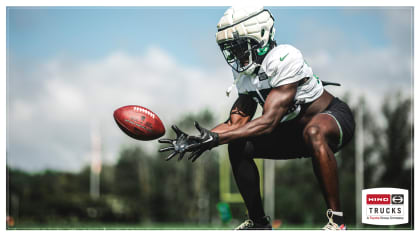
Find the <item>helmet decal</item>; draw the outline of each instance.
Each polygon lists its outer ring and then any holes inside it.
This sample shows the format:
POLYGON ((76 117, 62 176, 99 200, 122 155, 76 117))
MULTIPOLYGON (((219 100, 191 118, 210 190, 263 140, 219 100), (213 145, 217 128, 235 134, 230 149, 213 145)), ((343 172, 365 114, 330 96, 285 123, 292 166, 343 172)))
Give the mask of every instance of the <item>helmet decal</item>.
POLYGON ((268 52, 269 46, 268 44, 267 46, 266 46, 262 48, 257 49, 257 54, 260 56, 264 55, 268 52))

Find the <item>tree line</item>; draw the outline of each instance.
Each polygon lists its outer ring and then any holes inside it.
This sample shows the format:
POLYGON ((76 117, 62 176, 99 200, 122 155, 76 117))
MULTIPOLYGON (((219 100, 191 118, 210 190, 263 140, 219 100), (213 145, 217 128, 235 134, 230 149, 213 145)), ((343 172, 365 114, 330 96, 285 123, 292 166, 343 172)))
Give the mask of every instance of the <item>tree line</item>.
MULTIPOLYGON (((86 167, 78 173, 69 173, 51 170, 47 170, 41 173, 30 173, 17 169, 7 167, 7 216, 14 221, 9 223, 8 228, 18 228, 28 222, 40 225, 52 225, 56 222, 63 222, 76 225, 81 222, 99 222, 105 225, 109 223, 145 224, 152 223, 167 223, 197 225, 205 225, 220 224, 219 215, 216 206, 219 201, 219 154, 214 151, 208 152, 195 163, 184 160, 180 162, 173 160, 168 162, 164 161, 167 153, 147 153, 138 145, 123 148, 115 165, 103 165, 100 177, 100 198, 92 198, 89 193, 90 168, 86 167)), ((404 98, 399 93, 384 99, 380 112, 374 113, 366 108, 363 113, 363 122, 365 139, 364 160, 364 188, 385 187, 405 188, 413 194, 413 135, 412 102, 410 98, 404 98), (379 118, 384 121, 380 126, 379 118)), ((275 185, 276 206, 275 210, 277 218, 288 224, 325 224, 325 204, 317 182, 312 170, 311 160, 308 158, 283 161, 276 166, 275 185)), ((348 225, 356 224, 355 208, 355 138, 337 156, 339 174, 341 202, 348 225)), ((205 127, 213 127, 217 122, 212 112, 207 109, 195 114, 189 114, 175 122, 182 129, 193 133, 192 124, 195 119, 205 127)), ((243 220, 246 212, 243 204, 230 204, 234 219, 243 220)), ((361 106, 351 106, 356 118, 361 106)), ((410 200, 410 214, 413 205, 410 200)), ((364 102, 362 97, 360 103, 364 102)))

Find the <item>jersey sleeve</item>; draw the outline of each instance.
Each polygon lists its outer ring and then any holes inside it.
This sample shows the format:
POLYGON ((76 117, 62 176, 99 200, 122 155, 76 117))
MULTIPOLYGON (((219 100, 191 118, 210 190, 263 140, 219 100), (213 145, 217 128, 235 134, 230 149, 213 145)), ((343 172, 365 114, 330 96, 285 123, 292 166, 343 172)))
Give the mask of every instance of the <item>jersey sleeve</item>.
POLYGON ((266 72, 270 79, 270 85, 273 87, 277 87, 279 86, 296 82, 306 77, 313 77, 312 69, 306 64, 302 54, 299 50, 294 47, 290 45, 281 45, 275 48, 275 49, 268 59, 266 66, 266 72))

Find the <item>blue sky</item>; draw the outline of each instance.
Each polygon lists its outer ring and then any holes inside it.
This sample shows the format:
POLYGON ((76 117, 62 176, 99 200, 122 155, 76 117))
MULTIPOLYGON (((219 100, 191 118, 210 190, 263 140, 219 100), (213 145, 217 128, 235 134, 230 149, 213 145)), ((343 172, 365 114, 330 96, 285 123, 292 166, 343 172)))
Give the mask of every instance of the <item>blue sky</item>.
MULTIPOLYGON (((156 152, 156 142, 137 142, 124 135, 118 128, 112 118, 113 111, 120 106, 134 104, 145 106, 158 114, 168 128, 179 117, 188 112, 196 112, 206 107, 212 109, 221 121, 226 119, 227 113, 235 98, 235 91, 229 99, 225 95, 225 90, 232 82, 231 70, 224 60, 215 41, 216 26, 226 7, 7 7, 7 161, 9 165, 31 171, 39 171, 47 168, 76 171, 89 163, 91 132, 100 132, 104 146, 103 157, 104 162, 115 162, 122 145, 141 145, 156 152)), ((322 79, 342 83, 342 87, 326 88, 336 96, 351 94, 353 104, 357 103, 359 96, 366 96, 370 109, 379 110, 384 94, 401 90, 405 96, 412 96, 412 8, 406 7, 268 7, 274 16, 277 42, 291 44, 300 49, 315 73, 322 79)))
POLYGON ((215 19, 224 12, 224 8, 160 7, 139 7, 135 8, 123 7, 106 8, 98 7, 67 8, 63 7, 55 7, 51 8, 8 8, 8 16, 9 48, 18 56, 26 57, 31 56, 34 60, 54 57, 61 53, 72 57, 93 58, 103 57, 114 50, 122 50, 140 54, 150 44, 158 45, 186 63, 195 63, 197 57, 194 53, 194 45, 197 39, 209 38, 209 42, 214 39, 215 19), (195 21, 191 19, 200 19, 195 21))
MULTIPOLYGON (((7 11, 8 33, 8 47, 11 53, 18 58, 36 61, 63 55, 84 59, 103 57, 115 50, 122 50, 140 54, 151 44, 158 45, 184 63, 205 66, 199 64, 201 55, 196 54, 195 50, 198 45, 205 47, 214 46, 215 23, 225 9, 224 7, 117 7, 110 8, 96 7, 9 7, 7 11)), ((385 8, 373 7, 369 8, 307 7, 271 7, 271 12, 276 16, 277 42, 282 43, 292 43, 297 40, 299 36, 312 37, 301 32, 298 26, 316 21, 318 24, 341 30, 344 26, 348 37, 364 39, 369 46, 380 47, 385 47, 390 43, 384 32, 386 26, 383 21, 383 12, 385 8)), ((321 28, 318 33, 323 33, 321 28)))

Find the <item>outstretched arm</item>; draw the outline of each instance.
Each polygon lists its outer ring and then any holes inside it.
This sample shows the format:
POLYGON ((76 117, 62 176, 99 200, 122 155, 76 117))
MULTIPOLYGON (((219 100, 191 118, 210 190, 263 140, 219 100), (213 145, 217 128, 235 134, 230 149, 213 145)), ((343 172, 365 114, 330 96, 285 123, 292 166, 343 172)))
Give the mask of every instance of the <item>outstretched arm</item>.
POLYGON ((262 116, 236 128, 228 130, 219 134, 219 144, 225 144, 237 139, 256 136, 271 133, 274 129, 279 123, 281 119, 286 113, 288 109, 292 103, 296 94, 297 88, 297 81, 296 83, 288 84, 277 87, 272 89, 266 99, 263 110, 263 114, 262 116))
POLYGON ((192 152, 188 159, 194 161, 204 152, 211 149, 216 146, 227 143, 236 139, 256 136, 266 134, 272 132, 279 123, 281 119, 286 112, 293 101, 297 90, 297 82, 272 89, 267 98, 264 107, 262 116, 254 120, 250 121, 255 113, 256 109, 256 103, 249 96, 243 95, 239 97, 232 108, 229 120, 224 123, 219 125, 210 131, 201 127, 196 121, 194 126, 200 131, 200 136, 190 136, 179 130, 175 127, 174 129, 178 137, 174 140, 167 139, 159 140, 159 142, 171 144, 171 146, 162 149, 159 151, 168 151, 173 150, 173 154, 168 157, 167 160, 171 159, 174 155, 180 153, 179 161, 184 156, 185 152, 192 152))
POLYGON ((225 122, 215 127, 210 131, 217 133, 222 133, 230 131, 238 128, 244 125, 251 120, 255 113, 256 112, 257 104, 249 95, 240 94, 239 96, 233 105, 230 112, 229 119, 225 122))

